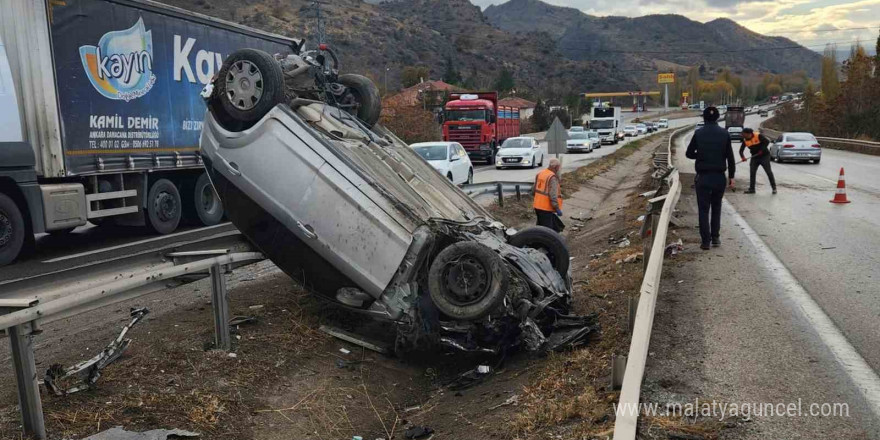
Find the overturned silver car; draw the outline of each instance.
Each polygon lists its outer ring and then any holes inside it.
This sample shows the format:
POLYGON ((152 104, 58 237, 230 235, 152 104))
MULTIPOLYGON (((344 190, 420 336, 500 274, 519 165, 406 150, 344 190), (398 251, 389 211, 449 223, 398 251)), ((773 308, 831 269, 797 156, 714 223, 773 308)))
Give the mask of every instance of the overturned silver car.
MULTIPOLYGON (((292 96, 272 107, 253 124, 224 124, 213 115, 221 96, 209 89, 203 94, 210 104, 201 137, 201 150, 207 170, 233 224, 282 270, 312 292, 341 305, 397 324, 397 350, 431 347, 438 344, 469 351, 497 352, 518 344, 531 351, 552 349, 583 340, 591 329, 591 319, 567 315, 571 299, 568 250, 561 236, 546 228, 534 227, 512 234, 390 132, 379 126, 371 127, 335 103, 292 96)), ((250 67, 249 80, 265 82, 277 75, 250 67)), ((230 81, 222 72, 215 82, 230 81)))

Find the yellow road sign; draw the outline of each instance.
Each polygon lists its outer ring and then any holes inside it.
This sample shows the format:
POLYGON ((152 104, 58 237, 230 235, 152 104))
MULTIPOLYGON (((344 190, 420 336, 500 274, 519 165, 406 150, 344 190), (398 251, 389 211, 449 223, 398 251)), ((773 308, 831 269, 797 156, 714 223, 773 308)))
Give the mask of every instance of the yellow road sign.
POLYGON ((673 73, 660 73, 662 74, 658 74, 658 83, 663 84, 670 83, 674 83, 675 81, 675 74, 673 73))
POLYGON ((689 92, 685 92, 687 91, 683 92, 682 93, 682 97, 686 97, 685 98, 689 97, 689 92))

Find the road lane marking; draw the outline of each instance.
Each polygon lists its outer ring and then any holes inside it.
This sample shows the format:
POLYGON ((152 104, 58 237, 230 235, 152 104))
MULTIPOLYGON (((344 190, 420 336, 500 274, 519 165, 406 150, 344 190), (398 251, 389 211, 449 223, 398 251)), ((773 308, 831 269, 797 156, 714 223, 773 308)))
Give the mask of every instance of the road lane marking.
POLYGON ((786 297, 796 305, 796 309, 809 323, 866 400, 876 417, 880 417, 880 378, 851 344, 833 322, 756 232, 725 198, 723 202, 724 208, 731 216, 757 251, 757 255, 764 263, 769 272, 783 288, 786 297))
POLYGON ((153 242, 184 235, 207 231, 230 225, 229 222, 201 228, 164 235, 138 241, 105 248, 97 249, 90 251, 64 256, 42 261, 42 263, 53 263, 82 257, 95 254, 131 247, 153 242))

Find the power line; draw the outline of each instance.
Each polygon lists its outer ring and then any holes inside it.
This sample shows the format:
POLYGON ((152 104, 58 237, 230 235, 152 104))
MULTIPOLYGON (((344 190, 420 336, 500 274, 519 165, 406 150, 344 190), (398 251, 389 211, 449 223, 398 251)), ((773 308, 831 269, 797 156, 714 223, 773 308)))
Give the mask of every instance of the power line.
MULTIPOLYGON (((814 29, 812 30, 804 28, 802 29, 804 30, 788 31, 779 32, 775 31, 768 31, 769 34, 782 34, 805 33, 815 33, 838 32, 842 31, 863 30, 871 30, 880 29, 877 25, 873 27, 861 27, 845 28, 823 29, 814 29)), ((761 34, 767 36, 773 36, 771 35, 761 34)))

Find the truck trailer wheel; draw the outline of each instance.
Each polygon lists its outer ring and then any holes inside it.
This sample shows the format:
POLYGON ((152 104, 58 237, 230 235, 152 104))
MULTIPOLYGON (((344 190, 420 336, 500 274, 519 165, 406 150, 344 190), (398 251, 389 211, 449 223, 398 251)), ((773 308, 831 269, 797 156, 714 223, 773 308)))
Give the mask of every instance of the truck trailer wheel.
POLYGON ((26 230, 23 217, 16 203, 9 197, 4 194, 0 193, 0 266, 6 265, 12 262, 19 254, 23 246, 25 239, 26 230))
POLYGON ((202 173, 198 178, 193 189, 193 194, 192 199, 195 212, 202 224, 206 226, 212 226, 218 224, 222 220, 224 213, 223 205, 212 184, 206 173, 202 173))
POLYGON ((215 89, 210 107, 218 122, 229 130, 238 131, 249 128, 261 119, 273 108, 284 100, 284 91, 283 74, 280 66, 271 54, 255 49, 242 49, 234 52, 225 59, 215 82, 215 89))
POLYGON ((174 231, 179 224, 182 214, 182 203, 179 191, 175 185, 169 180, 165 179, 159 179, 154 182, 150 188, 148 195, 146 206, 147 210, 147 224, 151 229, 160 234, 168 234, 174 231))
POLYGON ((458 320, 477 320, 496 310, 503 301, 506 294, 509 280, 509 272, 501 256, 487 247, 476 242, 466 241, 452 244, 441 251, 431 264, 428 274, 428 288, 432 301, 440 311, 451 318, 458 320))
POLYGON ((355 74, 343 74, 338 77, 338 83, 347 87, 352 97, 358 105, 356 116, 368 126, 371 128, 378 122, 381 111, 381 100, 378 88, 370 79, 364 76, 355 74))

